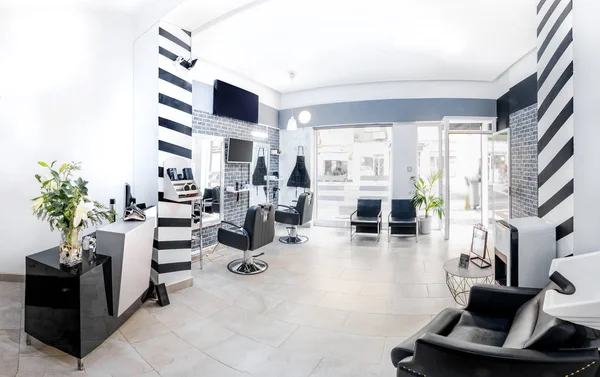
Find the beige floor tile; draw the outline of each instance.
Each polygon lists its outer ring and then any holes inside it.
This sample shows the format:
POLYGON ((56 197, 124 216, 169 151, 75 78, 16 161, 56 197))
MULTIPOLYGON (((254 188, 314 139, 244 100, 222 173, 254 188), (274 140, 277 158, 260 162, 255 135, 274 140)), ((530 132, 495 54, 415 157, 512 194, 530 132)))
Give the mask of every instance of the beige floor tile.
POLYGON ((266 282, 274 282, 291 285, 302 286, 306 282, 310 275, 295 272, 283 269, 269 269, 269 273, 264 275, 266 282))
POLYGON ((396 279, 396 283, 407 284, 418 284, 441 283, 445 283, 445 276, 443 270, 437 272, 408 272, 398 273, 396 279))
POLYGON ((85 376, 85 372, 77 371, 77 359, 71 356, 45 357, 39 357, 19 357, 19 367, 18 376, 36 377, 51 376, 85 376))
POLYGON ((152 367, 143 359, 121 333, 117 331, 99 347, 84 358, 84 364, 86 371, 95 372, 103 372, 112 375, 120 374, 123 375, 140 375, 154 371, 152 367))
POLYGON ((304 286, 309 288, 331 292, 346 293, 360 293, 363 287, 363 283, 358 281, 344 280, 340 279, 317 277, 311 277, 305 282, 304 286))
POLYGON ((120 329, 121 334, 131 343, 142 341, 166 334, 170 332, 168 328, 161 323, 144 309, 142 308, 137 311, 120 329))
POLYGON ((427 284, 428 294, 429 297, 436 298, 451 298, 451 295, 448 287, 445 283, 439 284, 435 284, 431 283, 433 284, 427 284))
MULTIPOLYGON (((353 361, 328 358, 323 358, 319 364, 310 375, 310 377, 382 377, 383 367, 381 364, 374 364, 358 363, 353 361)), ((390 375, 387 377, 391 377, 395 375, 390 375)))
POLYGON ((198 321, 204 319, 205 317, 196 312, 184 305, 179 303, 164 306, 164 310, 157 311, 152 314, 155 318, 169 329, 173 330, 180 327, 189 322, 198 321))
POLYGON ((339 278, 341 279, 358 281, 367 282, 374 282, 391 283, 396 282, 396 277, 397 273, 392 270, 377 270, 355 269, 345 269, 342 273, 339 278))
POLYGON ((23 302, 24 292, 24 284, 20 283, 6 282, 0 281, 0 307, 16 303, 20 303, 23 302))
POLYGON ((347 333, 376 336, 397 337, 406 337, 410 336, 430 322, 430 317, 427 315, 385 315, 377 314, 351 313, 342 330, 347 333))
POLYGON ((20 330, 0 330, 0 373, 3 373, 8 376, 16 374, 18 366, 19 346, 20 330))
POLYGON ((283 300, 309 305, 317 305, 321 300, 325 296, 326 292, 309 288, 277 283, 270 283, 263 287, 261 291, 272 295, 283 300))
POLYGON ((288 323, 300 326, 306 326, 331 330, 341 330, 348 317, 350 312, 308 305, 304 305, 290 302, 283 302, 272 310, 265 314, 266 316, 275 319, 288 323))
POLYGON ((272 346, 277 347, 287 339, 296 330, 297 326, 286 323, 233 306, 223 310, 211 318, 215 322, 237 333, 272 346))
POLYGON ((381 314, 389 314, 392 300, 390 298, 382 297, 376 297, 364 296, 357 294, 350 294, 334 293, 328 292, 324 297, 319 304, 319 306, 334 309, 353 312, 357 312, 381 314))
POLYGON ((239 377, 243 374, 213 359, 204 354, 174 334, 170 333, 162 336, 134 344, 134 346, 141 356, 150 363, 161 376, 176 377, 239 377))
POLYGON ((365 282, 361 291, 361 295, 369 296, 390 297, 390 298, 397 297, 428 297, 427 286, 424 284, 409 284, 387 283, 365 282))
POLYGON ((301 354, 325 357, 341 358, 360 362, 373 363, 379 363, 385 340, 383 337, 373 337, 348 334, 344 333, 305 327, 300 327, 280 348, 280 349, 301 354))
POLYGON ((236 334, 225 327, 218 324, 210 318, 207 319, 203 319, 191 321, 173 330, 175 334, 176 334, 201 351, 214 346, 236 334))
POLYGON ((227 303, 227 302, 200 289, 192 287, 175 293, 170 296, 175 296, 181 303, 200 314, 206 317, 210 316, 231 305, 227 303))
POLYGON ((21 328, 22 318, 22 306, 21 302, 14 302, 4 306, 0 306, 0 330, 13 329, 17 330, 21 328))
POLYGON ((260 364, 266 363, 270 354, 274 352, 276 348, 240 335, 235 335, 221 343, 204 351, 206 354, 223 363, 237 370, 249 373, 257 369, 260 364))
POLYGON ((433 315, 438 313, 446 307, 456 307, 456 305, 452 299, 444 298, 400 298, 396 297, 393 301, 391 312, 393 314, 420 315, 433 315))

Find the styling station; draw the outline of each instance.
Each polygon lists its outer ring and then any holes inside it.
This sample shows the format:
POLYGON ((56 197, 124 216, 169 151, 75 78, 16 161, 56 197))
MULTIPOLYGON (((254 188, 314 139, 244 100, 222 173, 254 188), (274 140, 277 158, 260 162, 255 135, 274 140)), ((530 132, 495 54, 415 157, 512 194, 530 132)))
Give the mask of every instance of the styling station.
POLYGON ((67 267, 59 263, 59 247, 52 248, 26 257, 26 277, 24 330, 27 337, 25 342, 30 343, 30 336, 77 358, 79 371, 83 369, 83 358, 99 346, 137 311, 143 303, 143 297, 147 290, 150 277, 153 235, 156 221, 154 217, 147 217, 145 222, 134 222, 118 221, 97 230, 97 253, 83 250, 81 263, 73 267, 67 267))

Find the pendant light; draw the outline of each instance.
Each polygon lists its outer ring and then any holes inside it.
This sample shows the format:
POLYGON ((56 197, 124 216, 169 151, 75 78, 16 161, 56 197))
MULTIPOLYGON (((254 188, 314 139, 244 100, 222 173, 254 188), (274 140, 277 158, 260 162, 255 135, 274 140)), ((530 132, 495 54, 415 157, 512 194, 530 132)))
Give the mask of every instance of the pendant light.
MULTIPOLYGON (((297 130, 297 122, 295 118, 294 117, 294 110, 292 107, 291 111, 292 113, 290 118, 288 121, 287 126, 287 130, 293 131, 297 130)), ((295 72, 291 71, 289 73, 291 84, 293 84, 293 80, 295 77, 295 72)))

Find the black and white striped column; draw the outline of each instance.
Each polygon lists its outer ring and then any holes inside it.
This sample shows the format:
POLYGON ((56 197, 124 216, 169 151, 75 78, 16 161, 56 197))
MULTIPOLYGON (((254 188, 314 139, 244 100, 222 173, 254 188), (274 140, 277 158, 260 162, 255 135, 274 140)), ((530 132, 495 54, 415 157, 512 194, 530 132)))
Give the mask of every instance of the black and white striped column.
POLYGON ((180 157, 191 162, 192 154, 192 86, 187 70, 174 62, 178 56, 188 58, 191 54, 191 33, 172 25, 161 23, 159 28, 158 43, 158 146, 158 225, 155 235, 152 268, 152 278, 155 283, 175 284, 191 278, 191 202, 178 203, 165 199, 163 193, 163 162, 172 157, 180 157))
POLYGON ((573 55, 572 0, 540 0, 537 7, 538 19, 537 37, 538 45, 537 59, 538 87, 538 186, 539 190, 538 205, 538 215, 543 218, 557 225, 557 252, 560 257, 573 254, 574 236, 574 136, 573 113, 573 55))

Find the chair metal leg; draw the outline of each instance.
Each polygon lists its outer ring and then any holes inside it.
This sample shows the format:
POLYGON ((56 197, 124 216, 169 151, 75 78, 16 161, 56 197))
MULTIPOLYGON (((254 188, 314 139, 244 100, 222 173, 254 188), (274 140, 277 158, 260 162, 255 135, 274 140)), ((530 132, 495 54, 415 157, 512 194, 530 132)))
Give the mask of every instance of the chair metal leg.
POLYGON ((26 334, 26 345, 30 346, 31 344, 31 338, 29 334, 26 334))
POLYGON ((419 240, 419 228, 418 221, 417 219, 416 226, 416 241, 418 244, 419 240))
POLYGON ((84 370, 84 366, 83 359, 77 359, 77 368, 79 371, 83 371, 84 370))
POLYGON ((388 243, 391 242, 391 227, 388 223, 388 243))

